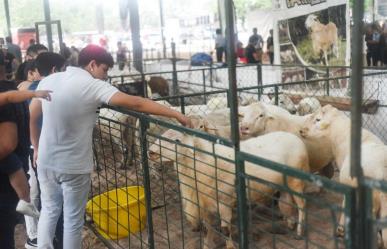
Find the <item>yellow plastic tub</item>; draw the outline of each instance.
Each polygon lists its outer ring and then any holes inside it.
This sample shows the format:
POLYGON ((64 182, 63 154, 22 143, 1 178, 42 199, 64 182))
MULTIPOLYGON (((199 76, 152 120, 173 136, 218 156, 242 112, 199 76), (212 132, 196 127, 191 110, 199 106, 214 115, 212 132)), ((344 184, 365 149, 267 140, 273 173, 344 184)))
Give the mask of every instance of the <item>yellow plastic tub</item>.
POLYGON ((86 211, 92 218, 93 222, 97 225, 97 229, 104 238, 109 239, 118 239, 128 237, 130 233, 137 233, 145 228, 146 220, 146 212, 144 188, 139 186, 130 186, 109 191, 96 196, 89 200, 86 206, 86 211))

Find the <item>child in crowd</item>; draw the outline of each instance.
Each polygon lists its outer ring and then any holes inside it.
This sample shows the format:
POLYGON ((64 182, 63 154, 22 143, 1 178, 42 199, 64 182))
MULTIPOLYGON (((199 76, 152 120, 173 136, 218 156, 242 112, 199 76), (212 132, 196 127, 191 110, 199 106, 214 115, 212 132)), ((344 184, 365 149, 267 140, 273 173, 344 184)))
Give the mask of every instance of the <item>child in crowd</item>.
POLYGON ((26 76, 26 80, 20 83, 17 87, 20 90, 28 90, 29 86, 35 81, 39 80, 40 78, 40 77, 36 64, 35 60, 31 60, 25 63, 24 74, 26 76))
MULTIPOLYGON (((16 208, 17 211, 23 214, 31 216, 38 217, 39 213, 34 205, 30 201, 29 187, 25 173, 24 174, 22 163, 17 156, 13 152, 10 155, 4 158, 0 158, 0 171, 1 171, 9 175, 9 179, 11 184, 20 200, 16 208), (16 166, 10 166, 8 165, 18 165, 16 166)), ((7 92, 0 93, 0 106, 2 106, 11 103, 19 103, 35 97, 50 100, 50 91, 9 91, 7 92)))

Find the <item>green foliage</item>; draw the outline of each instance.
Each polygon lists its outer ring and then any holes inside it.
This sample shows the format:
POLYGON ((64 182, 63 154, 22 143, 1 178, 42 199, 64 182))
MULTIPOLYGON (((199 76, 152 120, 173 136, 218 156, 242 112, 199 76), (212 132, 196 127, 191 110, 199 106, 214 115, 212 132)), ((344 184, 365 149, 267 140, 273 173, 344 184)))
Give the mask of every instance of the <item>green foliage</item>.
POLYGON ((272 0, 234 0, 234 2, 238 18, 243 20, 246 16, 247 12, 255 9, 259 9, 270 8, 272 5, 272 0))
MULTIPOLYGON (((315 64, 312 62, 319 61, 319 56, 314 54, 312 44, 310 37, 307 37, 297 45, 297 49, 300 55, 306 62, 310 64, 315 64)), ((345 65, 345 64, 346 42, 340 39, 338 40, 339 54, 339 58, 337 58, 331 54, 329 56, 329 65, 333 66, 340 65, 345 65)))
MULTIPOLYGON (((372 9, 372 5, 374 1, 377 1, 375 0, 364 0, 364 7, 366 11, 367 9, 367 11, 372 9)), ((351 0, 350 1, 350 5, 353 9, 354 2, 358 2, 359 1, 351 0)))

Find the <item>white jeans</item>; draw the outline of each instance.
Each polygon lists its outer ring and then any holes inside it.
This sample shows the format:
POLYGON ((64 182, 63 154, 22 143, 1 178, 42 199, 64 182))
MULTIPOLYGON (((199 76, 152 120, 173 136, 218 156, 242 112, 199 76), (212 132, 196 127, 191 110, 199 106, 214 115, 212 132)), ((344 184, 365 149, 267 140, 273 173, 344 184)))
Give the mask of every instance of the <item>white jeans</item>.
POLYGON ((53 241, 56 225, 61 212, 62 203, 63 204, 64 222, 63 249, 81 249, 82 239, 81 235, 84 219, 85 208, 90 187, 90 174, 69 174, 59 173, 50 169, 40 168, 38 167, 38 177, 41 189, 41 196, 42 208, 38 226, 38 249, 53 249, 53 241))
MULTIPOLYGON (((39 189, 36 174, 33 168, 32 167, 30 159, 29 161, 29 169, 28 173, 30 177, 28 181, 29 181, 30 191, 30 195, 31 203, 37 208, 38 208, 40 196, 39 195, 39 189)), ((29 238, 32 239, 37 238, 38 219, 30 216, 25 215, 24 217, 25 219, 26 231, 29 238)))

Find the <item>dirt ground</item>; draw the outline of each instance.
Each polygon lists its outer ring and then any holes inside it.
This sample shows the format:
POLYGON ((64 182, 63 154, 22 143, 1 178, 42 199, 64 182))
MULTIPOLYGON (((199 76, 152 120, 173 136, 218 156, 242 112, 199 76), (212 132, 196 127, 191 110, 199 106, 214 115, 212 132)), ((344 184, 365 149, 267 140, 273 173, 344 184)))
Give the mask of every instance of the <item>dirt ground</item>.
MULTIPOLYGON (((266 206, 254 207, 249 210, 249 234, 250 248, 261 248, 265 249, 274 248, 280 249, 295 248, 344 248, 343 241, 334 236, 339 214, 338 210, 342 196, 336 193, 325 191, 318 193, 315 184, 307 187, 306 202, 306 219, 305 234, 303 238, 297 238, 294 231, 287 229, 285 222, 279 217, 276 210, 266 206)), ((200 249, 206 234, 206 230, 194 231, 186 219, 180 205, 178 182, 174 169, 170 166, 162 168, 156 164, 157 170, 151 170, 153 176, 151 181, 154 237, 156 248, 165 249, 177 249, 181 248, 200 249)), ((92 196, 117 187, 133 185, 143 185, 142 176, 140 168, 132 166, 129 170, 106 166, 92 175, 92 196)), ((110 240, 109 244, 115 248, 129 248, 138 249, 147 248, 148 235, 146 228, 143 231, 120 240, 110 240)), ((83 233, 83 248, 101 249, 107 247, 85 226, 83 233)), ((24 225, 18 225, 16 231, 16 249, 22 249, 26 240, 24 225)), ((215 247, 209 248, 225 248, 225 246, 215 247)), ((235 242, 238 237, 234 236, 235 242)), ((221 239, 221 244, 225 241, 221 239)))

